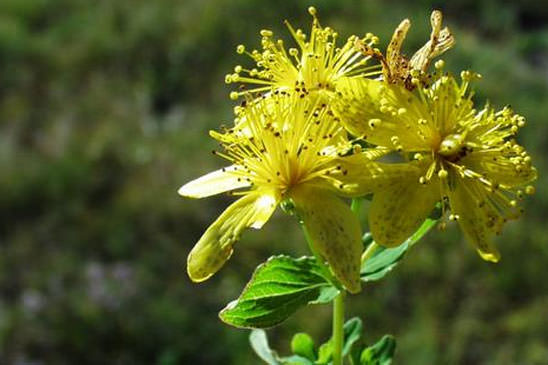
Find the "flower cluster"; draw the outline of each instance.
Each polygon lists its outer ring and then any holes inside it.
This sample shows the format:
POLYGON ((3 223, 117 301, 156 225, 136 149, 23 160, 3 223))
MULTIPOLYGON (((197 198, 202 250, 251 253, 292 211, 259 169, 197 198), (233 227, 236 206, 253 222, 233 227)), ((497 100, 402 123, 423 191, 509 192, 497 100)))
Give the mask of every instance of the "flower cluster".
POLYGON ((474 105, 471 84, 480 75, 464 70, 459 79, 444 71, 444 61, 437 60, 434 73, 428 71, 431 61, 453 46, 455 40, 448 28, 442 28, 441 12, 433 11, 431 19, 432 31, 429 41, 408 60, 401 53, 402 44, 411 23, 405 19, 397 28, 385 54, 374 46, 380 41, 371 32, 362 37, 352 36, 340 47, 336 45, 338 35, 333 29, 321 26, 314 8, 309 8, 313 20, 310 36, 286 23, 298 48, 288 48, 268 30, 262 30, 261 50, 247 51, 243 45, 237 46, 237 54, 247 54, 256 65, 248 69, 238 65, 226 78, 226 83, 236 83, 241 86, 229 96, 233 99, 244 98, 243 104, 235 108, 236 117, 232 127, 210 132, 223 149, 214 153, 228 161, 227 166, 188 183, 178 190, 182 196, 200 198, 228 191, 240 198, 227 208, 200 238, 188 257, 188 273, 193 281, 204 281, 220 269, 232 253, 234 244, 246 228, 262 228, 277 206, 297 216, 313 243, 313 248, 328 264, 335 278, 351 292, 360 291, 361 228, 358 220, 341 198, 373 194, 369 217, 370 232, 377 243, 387 246, 398 246, 413 233, 438 204, 443 212, 442 229, 446 219, 457 221, 470 242, 485 260, 497 262, 500 256, 492 241, 492 235, 500 233, 504 223, 521 215, 519 202, 525 194, 534 194, 534 187, 528 184, 537 178, 528 153, 514 140, 518 130, 525 125, 525 119, 507 107, 497 111, 488 104, 478 110, 474 105))

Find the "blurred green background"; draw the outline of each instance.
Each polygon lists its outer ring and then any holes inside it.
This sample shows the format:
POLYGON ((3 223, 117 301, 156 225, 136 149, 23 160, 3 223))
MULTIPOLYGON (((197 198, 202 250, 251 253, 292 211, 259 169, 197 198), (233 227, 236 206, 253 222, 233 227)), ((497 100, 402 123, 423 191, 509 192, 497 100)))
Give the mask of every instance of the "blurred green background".
MULTIPOLYGON (((411 55, 428 38, 430 10, 442 9, 458 43, 445 57, 449 69, 473 68, 485 77, 477 86, 477 99, 483 103, 486 96, 499 107, 509 104, 528 118, 528 126, 522 130, 520 141, 529 149, 540 172, 536 195, 526 202, 526 214, 523 220, 508 225, 498 243, 504 258, 496 266, 481 261, 454 226, 444 233, 435 231, 414 248, 402 265, 382 282, 365 287, 364 292, 349 299, 348 316, 359 315, 365 322, 366 339, 371 342, 385 333, 393 333, 398 341, 396 364, 548 364, 548 229, 545 219, 548 202, 545 173, 548 161, 548 6, 542 1, 461 0, 448 2, 380 0, 355 1, 183 0, 0 0, 0 364, 259 364, 248 345, 248 331, 230 328, 219 321, 216 313, 239 294, 255 266, 273 253, 306 254, 305 245, 295 222, 279 212, 262 231, 246 233, 225 269, 204 284, 191 284, 185 273, 186 255, 208 225, 232 199, 220 196, 199 201, 185 200, 175 194, 180 185, 224 164, 209 152, 216 144, 206 136, 208 130, 231 121, 233 104, 228 98, 230 87, 224 84, 224 74, 247 59, 234 53, 236 44, 259 47, 259 30, 267 27, 287 36, 281 20, 286 19, 307 30, 311 23, 306 8, 315 4, 323 24, 335 28, 342 35, 376 33, 384 49, 395 26, 406 16, 414 22, 405 49, 411 55)), ((330 307, 319 306, 299 311, 295 317, 269 332, 275 347, 287 354, 292 332, 305 329, 321 341, 330 334, 330 307)))

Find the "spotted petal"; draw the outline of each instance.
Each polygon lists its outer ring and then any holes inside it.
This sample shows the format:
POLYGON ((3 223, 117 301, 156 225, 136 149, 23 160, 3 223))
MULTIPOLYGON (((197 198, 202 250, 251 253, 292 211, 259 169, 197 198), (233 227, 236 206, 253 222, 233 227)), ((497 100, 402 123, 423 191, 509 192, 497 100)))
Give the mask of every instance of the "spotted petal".
POLYGON ((472 194, 472 190, 482 189, 474 185, 478 182, 470 181, 458 181, 453 190, 449 190, 449 196, 452 213, 459 216, 458 222, 461 228, 470 242, 476 249, 481 257, 487 261, 498 262, 500 258, 500 254, 492 241, 493 234, 500 232, 505 219, 496 212, 488 202, 478 206, 477 198, 472 194))
POLYGON ((407 70, 408 63, 406 59, 402 56, 401 52, 401 48, 404 41, 411 25, 409 19, 404 19, 398 26, 395 30, 386 51, 386 60, 388 64, 389 70, 389 75, 386 75, 388 80, 404 74, 407 70))
POLYGON ((429 139, 435 132, 429 122, 417 126, 417 121, 424 119, 427 122, 430 118, 430 112, 420 99, 413 93, 398 85, 387 84, 381 81, 369 79, 350 79, 338 84, 337 89, 341 96, 334 101, 334 109, 346 129, 355 136, 363 138, 375 145, 395 149, 401 148, 410 151, 420 151, 430 148, 424 141, 429 139))
POLYGON ((360 291, 360 259, 362 250, 361 237, 361 230, 359 221, 346 204, 327 190, 304 185, 294 188, 291 193, 298 213, 317 251, 328 263, 337 279, 351 292, 355 293, 360 291))
POLYGON ((189 254, 187 261, 187 269, 189 277, 196 282, 200 282, 206 280, 219 270, 229 258, 232 253, 234 244, 239 238, 244 229, 251 227, 257 229, 261 228, 271 216, 277 205, 279 198, 274 192, 257 192, 247 194, 229 206, 205 232, 189 254))
POLYGON ((237 189, 250 186, 250 183, 244 179, 238 177, 234 172, 237 167, 233 165, 222 169, 211 172, 182 186, 178 191, 179 194, 186 197, 197 198, 202 198, 237 189))
POLYGON ((440 198, 440 191, 437 181, 432 181, 426 186, 419 184, 419 173, 409 174, 393 181, 381 191, 374 195, 370 211, 370 217, 369 222, 372 235, 375 241, 383 246, 392 247, 396 246, 402 243, 416 231, 431 212, 440 198))
POLYGON ((525 164, 517 164, 507 157, 503 155, 498 151, 490 152, 480 151, 482 152, 474 152, 467 156, 462 160, 462 164, 466 166, 470 169, 506 187, 511 188, 522 186, 532 182, 537 178, 537 171, 533 166, 525 164))
POLYGON ((418 167, 413 164, 395 164, 383 163, 372 161, 372 154, 368 151, 344 157, 335 160, 334 167, 326 177, 334 186, 341 195, 349 197, 356 197, 361 196, 384 189, 387 186, 406 177, 410 174, 417 175, 419 171, 418 167))

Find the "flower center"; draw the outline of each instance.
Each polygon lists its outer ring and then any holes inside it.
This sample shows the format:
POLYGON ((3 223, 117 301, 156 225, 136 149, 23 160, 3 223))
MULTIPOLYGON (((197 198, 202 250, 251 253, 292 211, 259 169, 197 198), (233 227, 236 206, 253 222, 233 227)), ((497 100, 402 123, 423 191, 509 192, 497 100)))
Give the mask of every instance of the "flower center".
POLYGON ((297 158, 289 158, 287 162, 287 171, 283 179, 283 184, 286 188, 290 188, 298 184, 303 177, 303 172, 297 158))
POLYGON ((450 134, 445 137, 440 143, 437 149, 437 154, 450 161, 455 162, 459 160, 467 154, 470 150, 466 147, 464 135, 460 134, 450 134))

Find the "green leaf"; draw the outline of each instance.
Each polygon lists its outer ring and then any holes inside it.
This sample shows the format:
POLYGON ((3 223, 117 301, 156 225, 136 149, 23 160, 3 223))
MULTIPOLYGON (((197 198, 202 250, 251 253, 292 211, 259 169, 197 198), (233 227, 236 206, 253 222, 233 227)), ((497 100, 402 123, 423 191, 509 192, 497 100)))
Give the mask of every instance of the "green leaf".
MULTIPOLYGON (((344 339, 342 353, 343 357, 347 356, 351 352, 353 344, 360 339, 362 334, 362 327, 363 327, 361 319, 354 317, 347 321, 344 325, 344 339)), ((332 338, 320 347, 318 359, 316 363, 320 365, 325 364, 330 364, 332 359, 332 354, 333 350, 332 345, 332 338)))
POLYGON ((293 336, 291 343, 291 348, 293 353, 313 361, 315 361, 316 357, 314 347, 314 342, 312 338, 308 334, 304 333, 298 333, 293 336))
POLYGON ((310 304, 325 304, 329 303, 339 294, 339 290, 335 287, 331 285, 329 286, 324 286, 320 288, 320 293, 317 299, 316 299, 312 301, 308 303, 310 304))
MULTIPOLYGON (((365 282, 374 281, 381 279, 399 263, 405 255, 407 251, 431 229, 437 222, 437 220, 428 218, 414 234, 399 246, 392 248, 386 248, 380 245, 369 259, 362 263, 361 272, 361 280, 365 282)), ((361 240, 366 244, 372 241, 371 235, 367 232, 361 240)))
POLYGON ((256 329, 250 333, 249 339, 251 346, 257 355, 265 362, 270 365, 281 365, 276 352, 269 347, 267 336, 264 330, 256 329))
POLYGON ((353 317, 344 324, 344 343, 342 353, 344 357, 349 354, 352 348, 353 344, 361 338, 363 325, 361 319, 357 317, 353 317))
POLYGON ((396 346, 396 342, 393 336, 389 335, 385 335, 378 342, 371 346, 364 349, 361 354, 359 365, 390 365, 392 361, 395 351, 396 346))
POLYGON ((266 328, 279 324, 300 308, 309 304, 325 303, 331 300, 338 292, 333 291, 333 287, 323 275, 320 267, 314 258, 306 257, 296 259, 283 255, 272 257, 256 269, 251 279, 238 299, 228 304, 219 314, 221 319, 228 324, 238 327, 247 328, 266 328))

